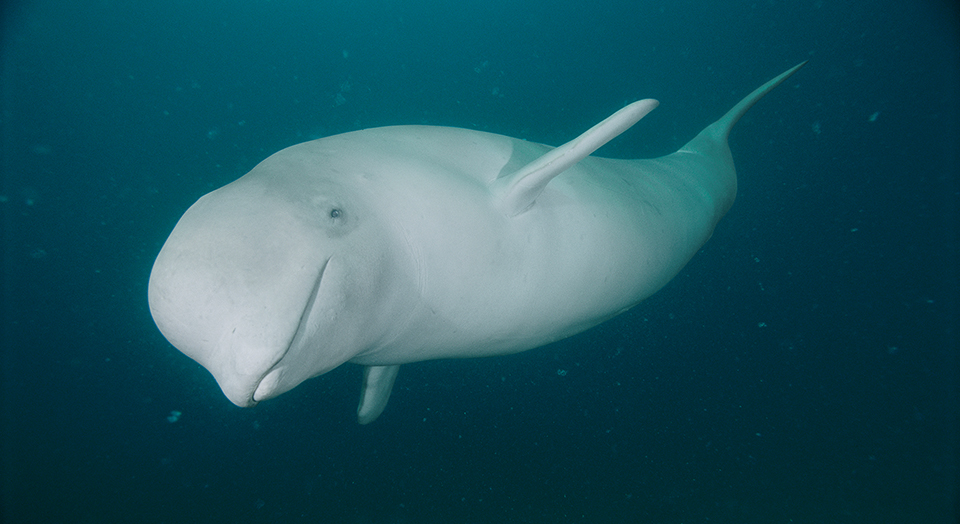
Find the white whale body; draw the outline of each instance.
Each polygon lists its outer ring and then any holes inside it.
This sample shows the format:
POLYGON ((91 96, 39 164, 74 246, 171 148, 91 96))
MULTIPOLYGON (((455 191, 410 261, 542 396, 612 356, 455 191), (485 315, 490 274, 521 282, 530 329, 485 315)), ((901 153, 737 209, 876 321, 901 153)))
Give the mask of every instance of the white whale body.
POLYGON ((586 330, 638 304, 672 279, 708 239, 735 199, 737 181, 727 137, 732 127, 748 108, 801 67, 801 63, 761 86, 677 152, 650 160, 612 160, 588 155, 657 107, 654 99, 632 103, 558 149, 490 133, 444 127, 398 126, 357 131, 295 145, 272 155, 241 178, 202 197, 186 211, 162 248, 151 271, 148 296, 151 315, 170 343, 211 371, 226 396, 238 406, 252 406, 348 362, 366 366, 358 416, 359 423, 372 422, 385 408, 400 365, 429 359, 491 356, 529 350, 586 330))

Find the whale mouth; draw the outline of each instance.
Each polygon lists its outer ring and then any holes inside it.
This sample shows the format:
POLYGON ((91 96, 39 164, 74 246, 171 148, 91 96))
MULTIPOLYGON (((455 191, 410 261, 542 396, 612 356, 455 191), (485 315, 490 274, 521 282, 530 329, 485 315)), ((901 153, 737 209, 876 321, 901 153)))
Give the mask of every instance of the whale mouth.
POLYGON ((283 374, 283 368, 278 367, 288 354, 302 346, 310 319, 321 285, 324 273, 330 261, 329 257, 320 268, 312 289, 308 297, 300 317, 297 328, 291 338, 287 347, 267 370, 258 382, 251 399, 253 404, 277 396, 286 390, 281 389, 283 374))

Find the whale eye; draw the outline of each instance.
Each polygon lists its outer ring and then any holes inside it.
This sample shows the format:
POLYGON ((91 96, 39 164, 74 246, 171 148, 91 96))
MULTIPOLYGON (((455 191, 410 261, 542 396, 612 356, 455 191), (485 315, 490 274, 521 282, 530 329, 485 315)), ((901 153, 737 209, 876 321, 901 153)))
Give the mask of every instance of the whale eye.
POLYGON ((340 217, 342 216, 342 212, 341 210, 337 208, 333 208, 330 212, 330 217, 335 219, 340 217))

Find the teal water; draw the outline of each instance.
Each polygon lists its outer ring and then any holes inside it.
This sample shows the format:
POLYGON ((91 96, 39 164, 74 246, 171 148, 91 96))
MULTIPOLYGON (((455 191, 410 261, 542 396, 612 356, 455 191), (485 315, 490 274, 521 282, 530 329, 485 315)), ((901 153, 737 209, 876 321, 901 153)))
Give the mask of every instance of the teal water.
POLYGON ((654 523, 944 523, 956 520, 957 366, 956 356, 959 14, 951 2, 678 1, 674 2, 153 1, 10 1, 4 4, 2 93, 3 333, 3 513, 5 522, 654 523), (232 406, 206 371, 171 347, 156 329, 146 308, 146 282, 153 259, 181 214, 197 197, 237 178, 278 149, 309 139, 375 126, 410 123, 467 127, 559 146, 629 101, 652 96, 662 104, 632 130, 599 151, 609 157, 654 157, 674 151, 760 83, 808 58, 811 63, 748 112, 730 137, 741 184, 737 202, 702 252, 662 291, 629 313, 579 336, 519 356, 404 365, 386 413, 370 427, 355 424, 361 368, 348 365, 249 410, 232 406))

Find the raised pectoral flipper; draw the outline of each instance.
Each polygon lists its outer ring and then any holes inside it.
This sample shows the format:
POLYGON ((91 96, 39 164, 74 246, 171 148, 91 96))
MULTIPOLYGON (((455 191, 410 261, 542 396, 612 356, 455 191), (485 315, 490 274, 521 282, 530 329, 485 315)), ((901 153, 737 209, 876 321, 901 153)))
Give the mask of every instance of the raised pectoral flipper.
POLYGON ((628 129, 652 110, 658 106, 659 102, 652 99, 644 99, 626 106, 571 141, 554 149, 513 173, 499 178, 494 182, 494 190, 500 196, 504 212, 509 216, 515 216, 523 212, 531 206, 550 180, 592 153, 597 149, 628 129))

